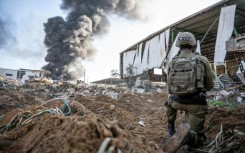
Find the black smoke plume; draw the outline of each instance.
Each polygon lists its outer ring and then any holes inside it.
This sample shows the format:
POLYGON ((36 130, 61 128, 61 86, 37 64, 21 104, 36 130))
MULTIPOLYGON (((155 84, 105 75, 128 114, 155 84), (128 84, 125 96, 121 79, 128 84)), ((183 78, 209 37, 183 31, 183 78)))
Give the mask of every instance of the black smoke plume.
POLYGON ((2 20, 0 15, 0 17, 0 48, 2 48, 7 44, 9 40, 13 39, 13 37, 9 30, 8 29, 6 22, 4 22, 3 18, 2 20))
POLYGON ((47 23, 44 23, 44 30, 46 34, 44 42, 48 48, 47 55, 44 60, 49 63, 42 68, 51 71, 52 79, 58 79, 73 80, 81 78, 83 75, 83 70, 82 61, 93 54, 95 50, 91 43, 93 37, 97 35, 101 35, 105 34, 109 31, 110 25, 108 15, 112 14, 116 14, 120 16, 123 16, 129 19, 139 19, 143 18, 139 10, 144 0, 63 0, 60 8, 69 12, 65 20, 59 16, 48 19, 47 23))

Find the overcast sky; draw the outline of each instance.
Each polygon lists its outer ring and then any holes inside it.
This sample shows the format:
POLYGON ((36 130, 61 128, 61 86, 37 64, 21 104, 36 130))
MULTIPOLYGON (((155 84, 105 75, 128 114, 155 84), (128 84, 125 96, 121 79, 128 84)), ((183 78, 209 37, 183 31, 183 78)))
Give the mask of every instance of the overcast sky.
MULTIPOLYGON (((143 4, 142 13, 144 14, 145 18, 141 20, 130 20, 114 15, 109 16, 110 23, 111 25, 109 33, 103 36, 98 37, 94 37, 93 44, 97 51, 93 56, 87 59, 82 63, 86 70, 86 76, 85 80, 90 82, 110 77, 110 71, 113 69, 119 70, 119 53, 139 41, 151 34, 190 15, 215 3, 221 0, 148 0, 149 2, 143 4)), ((0 67, 15 69, 23 68, 30 69, 39 69, 46 64, 44 59, 47 53, 47 49, 43 42, 45 34, 43 30, 43 23, 47 22, 48 17, 61 16, 66 17, 67 13, 60 9, 61 0, 0 0, 0 52, 1 54, 0 67), (5 29, 1 28, 1 21, 4 25, 5 29), (4 40, 1 44, 1 38, 3 41, 3 32, 4 34, 4 40)))

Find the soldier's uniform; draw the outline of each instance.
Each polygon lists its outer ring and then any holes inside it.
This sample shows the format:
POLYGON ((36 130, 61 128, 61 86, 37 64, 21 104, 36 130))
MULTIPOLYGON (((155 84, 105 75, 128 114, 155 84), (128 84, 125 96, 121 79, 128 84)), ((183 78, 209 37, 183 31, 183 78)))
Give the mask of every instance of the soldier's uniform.
MULTIPOLYGON (((194 131, 198 138, 203 136, 205 118, 207 114, 207 110, 206 91, 207 91, 212 89, 214 85, 213 78, 213 76, 210 64, 207 58, 203 56, 199 55, 199 58, 204 69, 203 76, 204 74, 204 89, 201 91, 196 93, 196 94, 189 96, 184 96, 170 95, 168 99, 167 110, 166 115, 167 113, 168 128, 169 136, 171 137, 175 132, 174 121, 175 123, 176 118, 177 110, 180 110, 185 112, 186 122, 190 124, 191 130, 194 131)), ((189 58, 193 56, 193 52, 189 49, 185 48, 181 50, 180 51, 180 55, 177 56, 179 57, 189 57, 189 58)), ((170 81, 169 83, 169 79, 167 79, 167 86, 169 87, 170 81)))

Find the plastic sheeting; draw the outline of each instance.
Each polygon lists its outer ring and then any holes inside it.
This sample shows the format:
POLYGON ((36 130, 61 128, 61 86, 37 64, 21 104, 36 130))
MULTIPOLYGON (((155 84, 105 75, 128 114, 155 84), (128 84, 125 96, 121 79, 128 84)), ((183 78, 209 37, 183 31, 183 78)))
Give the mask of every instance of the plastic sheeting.
MULTIPOLYGON (((123 60, 124 58, 123 63, 123 65, 128 65, 126 66, 128 66, 133 64, 133 60, 135 55, 135 50, 131 50, 133 51, 128 51, 123 54, 123 60)), ((126 74, 126 67, 125 66, 123 67, 123 71, 124 73, 122 74, 126 74)))
POLYGON ((179 51, 180 50, 178 46, 177 48, 176 45, 175 46, 177 39, 180 33, 178 33, 178 35, 177 35, 175 40, 172 46, 172 47, 169 52, 166 58, 163 66, 165 74, 166 72, 167 74, 167 68, 170 62, 175 55, 177 55, 177 54, 179 51))
POLYGON ((200 54, 201 54, 201 51, 200 42, 201 41, 197 40, 197 45, 196 52, 200 54))
POLYGON ((222 65, 224 64, 224 60, 226 55, 225 43, 231 36, 233 31, 234 25, 234 21, 235 15, 236 5, 230 5, 232 6, 223 7, 221 10, 219 21, 218 31, 215 48, 214 64, 217 65, 222 65))
POLYGON ((138 45, 136 50, 128 51, 123 53, 123 74, 127 73, 126 72, 126 68, 131 64, 133 65, 135 75, 139 75, 143 73, 145 70, 150 69, 157 67, 159 68, 161 67, 161 63, 164 59, 166 56, 166 52, 168 49, 169 40, 169 36, 170 30, 168 29, 163 32, 149 40, 141 43, 139 44, 138 45))

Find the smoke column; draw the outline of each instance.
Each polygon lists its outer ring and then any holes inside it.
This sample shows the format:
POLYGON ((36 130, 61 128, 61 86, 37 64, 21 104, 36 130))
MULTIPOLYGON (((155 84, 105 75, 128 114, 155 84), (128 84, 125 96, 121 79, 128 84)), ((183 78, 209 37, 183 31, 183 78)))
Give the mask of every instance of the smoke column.
POLYGON ((0 48, 2 48, 6 45, 8 40, 12 39, 13 36, 12 35, 8 30, 5 22, 3 22, 5 21, 1 19, 1 15, 0 17, 0 48))
POLYGON ((108 18, 108 15, 112 14, 116 14, 130 19, 142 19, 143 17, 140 12, 140 7, 144 0, 63 0, 60 8, 69 12, 65 20, 59 16, 51 18, 44 24, 44 30, 46 34, 44 42, 48 49, 46 54, 45 61, 49 63, 42 68, 50 71, 53 79, 75 80, 81 78, 83 75, 83 70, 82 61, 93 54, 95 51, 94 47, 91 45, 92 37, 105 34, 109 31, 110 25, 108 18))

